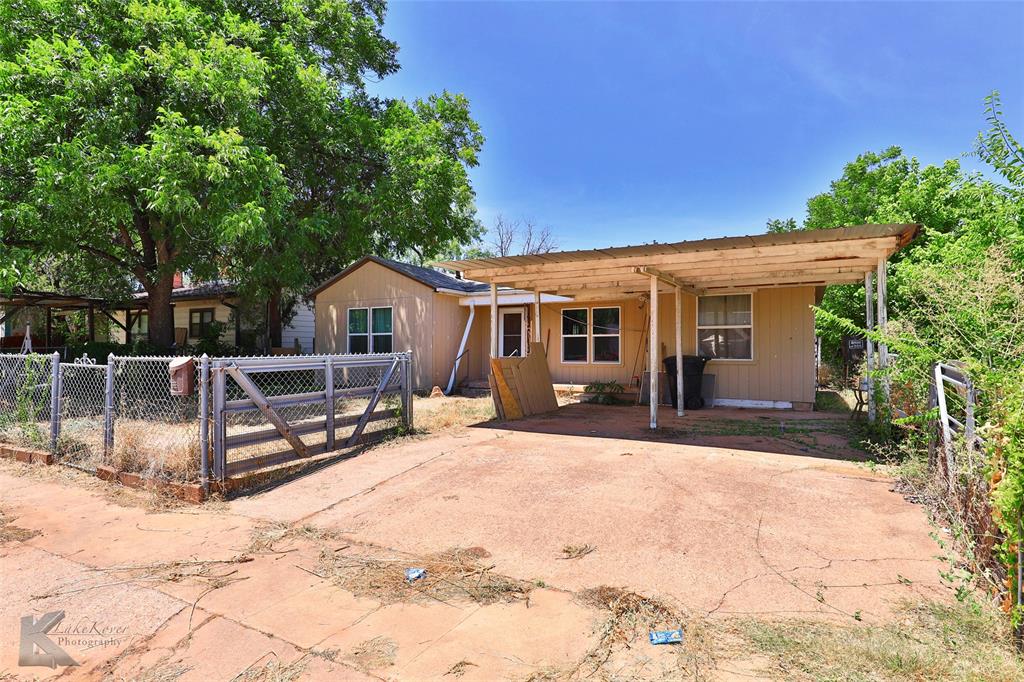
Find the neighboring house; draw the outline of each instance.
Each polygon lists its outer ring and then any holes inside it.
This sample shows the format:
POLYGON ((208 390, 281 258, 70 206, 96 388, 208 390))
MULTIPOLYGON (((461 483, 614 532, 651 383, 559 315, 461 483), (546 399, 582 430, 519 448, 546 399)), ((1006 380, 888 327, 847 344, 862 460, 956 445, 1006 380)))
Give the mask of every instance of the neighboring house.
MULTIPOLYGON (((240 301, 233 285, 221 282, 194 284, 182 284, 179 279, 171 297, 173 310, 176 344, 193 344, 203 337, 209 325, 215 322, 224 324, 220 339, 228 344, 240 346, 253 342, 251 331, 235 313, 240 301)), ((300 301, 293 317, 282 333, 282 348, 297 349, 302 353, 313 353, 314 320, 312 309, 300 301)), ((111 314, 121 325, 129 318, 128 332, 116 325, 112 325, 112 340, 122 343, 148 337, 148 314, 143 307, 130 310, 119 310, 111 314)), ((146 293, 135 294, 134 302, 136 306, 144 306, 147 299, 146 293)))
POLYGON ((367 256, 314 290, 317 352, 413 351, 416 389, 426 390, 435 385, 447 389, 456 358, 461 356, 455 384, 487 378, 490 355, 507 356, 526 352, 528 339, 542 341, 554 383, 580 386, 600 380, 636 387, 650 364, 648 338, 655 327, 654 363, 676 352, 675 290, 680 289, 682 353, 712 357, 705 371, 716 376, 716 405, 812 408, 815 396, 815 328, 812 308, 828 284, 858 282, 916 235, 918 225, 870 225, 826 230, 450 262, 440 265, 465 275, 465 279, 434 270, 367 256), (658 311, 656 324, 651 325, 651 282, 656 284, 658 311), (496 311, 495 337, 492 342, 492 310, 496 311))

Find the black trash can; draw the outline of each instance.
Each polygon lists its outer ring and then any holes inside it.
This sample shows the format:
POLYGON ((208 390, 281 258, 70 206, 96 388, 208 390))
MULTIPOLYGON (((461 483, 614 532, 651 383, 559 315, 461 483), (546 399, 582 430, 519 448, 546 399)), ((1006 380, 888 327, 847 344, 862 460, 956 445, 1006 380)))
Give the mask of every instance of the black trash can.
MULTIPOLYGON (((703 375, 704 368, 709 358, 698 356, 684 355, 683 360, 684 390, 684 406, 688 409, 701 409, 705 403, 701 395, 702 391, 703 375)), ((677 356, 666 356, 663 361, 671 392, 671 399, 673 408, 678 408, 677 377, 677 356)))

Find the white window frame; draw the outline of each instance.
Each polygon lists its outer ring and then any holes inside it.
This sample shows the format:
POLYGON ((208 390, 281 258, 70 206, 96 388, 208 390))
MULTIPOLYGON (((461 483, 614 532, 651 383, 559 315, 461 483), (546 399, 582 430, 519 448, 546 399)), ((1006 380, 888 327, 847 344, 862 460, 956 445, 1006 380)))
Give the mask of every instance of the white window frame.
POLYGON ((524 357, 528 354, 527 315, 525 307, 513 307, 509 308, 499 308, 499 357, 524 357), (505 316, 508 314, 519 314, 521 317, 521 331, 520 331, 522 354, 519 356, 505 356, 504 345, 505 335, 504 330, 505 316))
POLYGON ((753 300, 753 292, 738 292, 727 294, 710 294, 703 296, 698 296, 697 304, 695 308, 695 344, 694 348, 699 355, 700 351, 700 330, 705 329, 750 329, 750 358, 711 358, 709 362, 744 363, 752 363, 755 359, 755 343, 754 326, 755 318, 753 300), (750 304, 750 325, 700 325, 700 299, 725 296, 745 296, 749 296, 750 304))
POLYGON ((354 354, 351 348, 351 340, 353 336, 362 337, 367 337, 367 349, 366 354, 372 354, 378 352, 374 348, 375 344, 374 341, 377 336, 392 336, 392 350, 387 352, 394 352, 394 323, 393 306, 354 306, 346 309, 346 349, 349 354, 354 354), (355 310, 365 310, 367 314, 367 333, 362 333, 354 334, 349 331, 350 312, 355 310), (373 327, 373 311, 385 309, 391 311, 391 332, 374 332, 373 327))
POLYGON ((345 328, 346 334, 346 352, 349 354, 354 354, 351 348, 351 341, 353 336, 362 337, 367 337, 367 354, 372 353, 371 326, 372 323, 370 309, 367 307, 358 306, 352 307, 346 309, 346 324, 345 328), (364 310, 367 314, 367 332, 354 334, 350 330, 350 315, 353 310, 364 310))
POLYGON ((394 325, 393 306, 377 306, 369 308, 368 317, 368 330, 370 338, 369 349, 369 353, 375 353, 375 339, 379 336, 391 336, 391 350, 385 352, 394 352, 394 325), (374 331, 373 324, 373 311, 386 309, 390 311, 391 327, 391 331, 379 333, 374 331))
POLYGON ((588 329, 590 337, 588 340, 588 358, 596 358, 596 354, 594 350, 594 339, 604 337, 610 338, 614 337, 619 339, 619 359, 615 361, 599 361, 595 359, 591 361, 591 364, 604 365, 622 365, 622 310, 621 306, 591 306, 588 321, 588 329), (619 327, 619 331, 613 334, 605 333, 597 333, 594 328, 595 322, 594 310, 614 309, 618 311, 619 327))
POLYGON ((583 306, 576 307, 565 307, 560 309, 558 321, 560 336, 560 360, 561 364, 584 365, 590 363, 590 332, 592 320, 592 316, 589 307, 583 306), (564 317, 566 312, 582 310, 587 312, 586 332, 583 334, 574 334, 566 335, 564 332, 564 317), (566 361, 564 352, 565 348, 564 341, 567 338, 586 338, 585 351, 585 359, 579 360, 566 361))

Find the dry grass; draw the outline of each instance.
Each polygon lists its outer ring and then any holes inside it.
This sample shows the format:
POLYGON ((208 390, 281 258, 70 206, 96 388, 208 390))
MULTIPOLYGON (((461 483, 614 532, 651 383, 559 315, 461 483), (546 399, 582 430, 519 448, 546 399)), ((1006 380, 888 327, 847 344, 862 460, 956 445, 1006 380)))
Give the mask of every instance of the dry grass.
POLYGON ((233 678, 231 682, 291 682, 302 678, 306 665, 306 660, 301 658, 288 664, 274 658, 266 662, 252 665, 240 674, 233 678))
POLYGON ((283 522, 271 522, 258 525, 250 532, 250 542, 246 550, 247 553, 254 554, 274 552, 278 543, 286 542, 296 539, 304 539, 315 543, 322 544, 340 539, 340 534, 334 531, 309 524, 296 526, 283 522))
POLYGON ((1007 620, 994 609, 963 603, 922 602, 903 606, 900 620, 882 625, 841 625, 814 622, 749 620, 738 623, 738 631, 756 651, 768 657, 771 662, 765 673, 776 679, 797 680, 987 680, 1024 680, 1024 666, 1012 647, 1007 620))
POLYGON ((98 493, 113 504, 124 507, 140 507, 153 512, 166 511, 170 509, 190 511, 197 513, 223 511, 227 508, 223 498, 215 495, 199 506, 187 503, 173 496, 168 492, 153 488, 141 490, 122 486, 117 483, 104 481, 89 473, 65 466, 45 466, 31 465, 0 458, 0 472, 30 480, 67 485, 98 493))
POLYGON ((434 433, 462 428, 496 419, 493 402, 490 397, 473 398, 457 396, 435 398, 416 398, 414 404, 414 423, 417 432, 434 433))
POLYGON ((331 579, 334 583, 357 596, 373 598, 386 604, 398 602, 424 602, 435 601, 446 603, 470 601, 485 605, 500 602, 506 603, 526 599, 532 584, 493 573, 493 565, 485 565, 479 560, 490 555, 481 548, 457 548, 442 552, 418 557, 382 558, 338 552, 325 548, 321 553, 315 573, 319 576, 331 579), (405 579, 405 569, 414 567, 426 569, 426 576, 411 583, 405 579))
POLYGON ((606 614, 596 629, 597 642, 571 671, 563 671, 562 676, 570 678, 629 679, 639 678, 704 680, 714 675, 716 663, 714 643, 705 620, 690 616, 667 601, 648 597, 616 587, 600 586, 576 594, 577 601, 606 614), (650 630, 669 630, 683 627, 684 639, 682 644, 656 647, 646 643, 650 630), (657 658, 644 652, 656 649, 657 658))
POLYGON ((567 544, 562 549, 562 559, 579 559, 597 550, 595 546, 588 544, 567 544))
POLYGON ((357 645, 343 659, 361 670, 367 672, 384 668, 394 665, 398 648, 394 640, 384 636, 378 636, 357 645))
POLYGON ((479 667, 478 665, 466 659, 464 659, 459 661, 450 667, 449 670, 444 673, 444 676, 452 676, 457 678, 461 678, 465 674, 469 667, 479 667))
POLYGON ((199 476, 201 455, 198 438, 198 426, 194 423, 172 424, 119 420, 116 426, 113 450, 110 465, 121 471, 153 475, 177 481, 197 481, 199 476))

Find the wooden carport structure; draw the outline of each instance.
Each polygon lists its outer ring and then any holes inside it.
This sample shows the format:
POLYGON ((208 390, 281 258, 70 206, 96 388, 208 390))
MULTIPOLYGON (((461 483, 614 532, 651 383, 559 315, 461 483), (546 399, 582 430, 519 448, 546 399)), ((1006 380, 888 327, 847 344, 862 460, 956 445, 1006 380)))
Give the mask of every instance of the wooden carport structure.
POLYGON ((40 308, 46 311, 45 333, 45 347, 51 347, 53 331, 53 310, 85 310, 87 314, 87 332, 90 340, 95 340, 95 312, 99 311, 108 317, 105 300, 101 298, 72 294, 63 294, 54 292, 34 291, 21 288, 16 288, 7 294, 0 294, 0 325, 12 319, 25 308, 40 308))
MULTIPOLYGON (((878 327, 884 331, 886 324, 886 263, 891 255, 909 243, 922 227, 916 224, 871 224, 822 230, 811 230, 610 248, 440 262, 438 266, 460 272, 465 278, 490 283, 491 358, 498 356, 498 286, 505 286, 534 292, 534 341, 540 341, 539 301, 543 293, 594 301, 650 296, 650 341, 652 348, 658 337, 658 293, 675 292, 676 356, 682 356, 682 294, 687 293, 695 296, 747 292, 763 288, 820 286, 865 282, 868 326, 873 327, 876 310, 878 327)), ((650 351, 650 427, 657 428, 657 353, 650 351)), ((678 416, 683 416, 683 362, 677 362, 678 416)), ((882 343, 875 367, 886 367, 888 354, 882 343)), ((868 355, 869 365, 876 360, 869 340, 868 355)))

